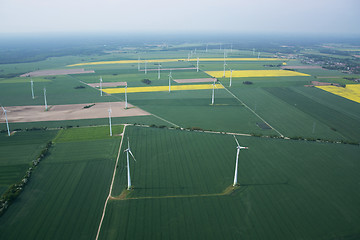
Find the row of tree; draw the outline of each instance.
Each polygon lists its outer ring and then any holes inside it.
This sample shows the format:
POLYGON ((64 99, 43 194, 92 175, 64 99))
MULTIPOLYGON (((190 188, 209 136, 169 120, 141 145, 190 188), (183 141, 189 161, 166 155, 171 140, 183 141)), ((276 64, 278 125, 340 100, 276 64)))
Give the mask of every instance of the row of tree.
POLYGON ((46 145, 45 147, 40 153, 35 160, 33 160, 31 165, 24 176, 22 180, 10 186, 5 193, 1 196, 0 201, 0 216, 3 215, 10 205, 13 203, 23 190, 25 186, 28 182, 32 173, 36 167, 40 162, 40 161, 44 159, 48 153, 49 150, 52 145, 52 141, 49 141, 46 145))

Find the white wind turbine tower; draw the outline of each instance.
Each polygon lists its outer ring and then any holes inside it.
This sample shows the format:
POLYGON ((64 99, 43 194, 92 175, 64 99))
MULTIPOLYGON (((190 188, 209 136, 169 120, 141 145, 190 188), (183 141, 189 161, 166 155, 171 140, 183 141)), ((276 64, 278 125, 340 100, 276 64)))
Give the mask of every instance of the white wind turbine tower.
POLYGON ((226 65, 227 65, 226 62, 226 53, 224 49, 224 66, 223 77, 225 77, 226 65))
POLYGON ((235 186, 239 183, 237 183, 238 167, 238 163, 239 155, 241 149, 248 149, 248 147, 246 147, 240 146, 235 136, 236 135, 233 135, 235 140, 237 144, 237 152, 236 161, 235 172, 233 186, 235 186))
POLYGON ((233 86, 232 85, 232 71, 234 70, 230 69, 230 80, 229 87, 233 86))
POLYGON ((112 132, 111 119, 111 112, 112 114, 111 105, 109 109, 108 108, 109 116, 109 120, 110 132, 110 136, 112 136, 112 132))
POLYGON ((260 57, 260 52, 258 52, 258 60, 260 57))
POLYGON ((255 48, 253 48, 253 57, 255 54, 255 48))
POLYGON ((232 50, 233 44, 231 44, 231 54, 232 52, 233 48, 232 50))
POLYGON ((147 74, 147 61, 145 59, 145 74, 147 74))
POLYGON ((46 96, 46 89, 44 86, 44 97, 45 107, 45 111, 49 110, 48 109, 47 101, 46 96))
POLYGON ((187 60, 189 63, 190 59, 190 53, 188 53, 188 58, 187 60))
POLYGON ((127 189, 130 190, 131 188, 131 181, 130 172, 129 157, 129 153, 130 153, 134 161, 136 161, 136 160, 133 154, 130 149, 129 138, 128 139, 128 147, 125 151, 127 154, 127 171, 128 185, 127 189))
POLYGON ((197 67, 196 68, 198 73, 199 69, 199 57, 197 57, 197 67))
POLYGON ((34 99, 34 94, 33 85, 33 81, 31 78, 31 89, 32 95, 32 99, 34 99))
POLYGON ((206 52, 208 52, 208 44, 206 44, 206 52))
POLYGON ((125 108, 126 110, 128 106, 127 101, 127 85, 126 83, 125 90, 125 108))
POLYGON ((172 77, 172 73, 170 70, 169 79, 169 92, 171 92, 171 81, 172 77))
POLYGON ((158 67, 158 80, 160 80, 160 72, 161 64, 159 64, 158 67))
POLYGON ((138 71, 140 71, 140 55, 138 58, 138 71))
POLYGON ((6 122, 8 134, 8 136, 10 136, 9 123, 8 125, 7 113, 6 109, 2 106, 1 106, 3 111, 5 115, 6 122))
POLYGON ((212 98, 211 105, 214 105, 214 101, 215 89, 215 79, 214 79, 212 91, 212 98))
POLYGON ((102 83, 103 81, 101 76, 100 78, 100 91, 101 97, 103 95, 102 88, 102 83))

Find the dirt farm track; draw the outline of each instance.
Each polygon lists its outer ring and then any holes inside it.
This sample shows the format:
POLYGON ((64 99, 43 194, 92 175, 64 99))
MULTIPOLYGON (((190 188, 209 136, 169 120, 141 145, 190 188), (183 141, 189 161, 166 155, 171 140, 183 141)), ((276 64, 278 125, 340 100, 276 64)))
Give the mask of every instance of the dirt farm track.
MULTIPOLYGON (((8 122, 26 122, 49 121, 72 120, 82 119, 86 119, 107 118, 109 113, 108 112, 109 106, 110 108, 110 103, 96 103, 92 106, 88 108, 84 108, 85 106, 89 106, 95 103, 91 103, 87 104, 58 105, 48 106, 48 111, 45 111, 45 107, 43 105, 29 106, 10 106, 6 108, 7 112, 8 122)), ((139 116, 149 115, 151 114, 138 108, 128 103, 128 109, 125 109, 125 102, 111 102, 111 107, 112 111, 111 116, 114 117, 120 117, 139 116)))

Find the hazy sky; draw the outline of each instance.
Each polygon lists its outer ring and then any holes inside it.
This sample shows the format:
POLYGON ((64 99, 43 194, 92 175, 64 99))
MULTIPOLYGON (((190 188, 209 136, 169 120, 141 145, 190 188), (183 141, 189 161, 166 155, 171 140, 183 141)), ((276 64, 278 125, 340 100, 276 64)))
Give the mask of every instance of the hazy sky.
POLYGON ((177 1, 169 0, 41 0, 0 0, 0 33, 37 32, 95 32, 99 31, 110 32, 134 32, 138 33, 155 31, 168 32, 182 32, 186 31, 197 32, 231 32, 236 33, 247 32, 306 33, 360 34, 360 0, 251 0, 247 1, 241 0, 181 0, 177 1))

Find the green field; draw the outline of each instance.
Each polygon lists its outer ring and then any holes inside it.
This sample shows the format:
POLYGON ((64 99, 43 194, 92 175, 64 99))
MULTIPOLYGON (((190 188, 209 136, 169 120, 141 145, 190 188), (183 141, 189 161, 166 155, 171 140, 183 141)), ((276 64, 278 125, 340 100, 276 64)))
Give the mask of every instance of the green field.
MULTIPOLYGON (((108 127, 99 127, 95 128, 84 128, 64 130, 56 137, 57 141, 50 151, 50 155, 43 160, 37 168, 34 176, 18 199, 0 219, 0 239, 90 239, 95 237, 105 199, 109 190, 109 186, 120 141, 120 136, 98 138, 98 132, 108 133, 108 127), (79 137, 75 139, 70 138, 76 132, 79 137), (83 136, 89 136, 84 140, 83 136)), ((114 128, 114 135, 120 133, 121 128, 114 128)))
MULTIPOLYGON (((240 188, 229 195, 210 195, 216 193, 221 193, 232 184, 236 150, 233 136, 170 130, 132 127, 126 129, 126 136, 130 137, 132 151, 137 158, 136 162, 131 162, 133 188, 127 200, 110 200, 103 224, 100 239, 116 239, 120 238, 131 239, 237 239, 329 239, 333 237, 355 239, 359 237, 359 215, 357 183, 359 179, 358 147, 339 144, 312 143, 304 141, 281 140, 249 137, 237 137, 241 145, 249 146, 249 150, 240 153, 239 174, 240 188)), ((126 165, 125 154, 121 154, 112 196, 118 195, 126 186, 126 165)))

